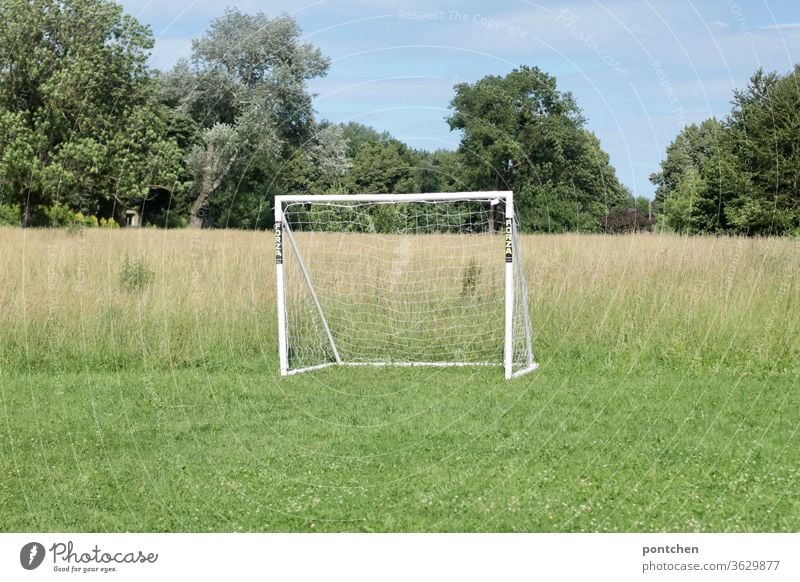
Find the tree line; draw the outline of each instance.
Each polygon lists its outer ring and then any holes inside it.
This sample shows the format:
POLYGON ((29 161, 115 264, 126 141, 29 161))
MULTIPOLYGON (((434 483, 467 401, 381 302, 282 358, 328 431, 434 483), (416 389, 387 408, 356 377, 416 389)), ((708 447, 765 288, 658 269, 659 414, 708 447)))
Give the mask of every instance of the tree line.
MULTIPOLYGON (((556 79, 536 67, 521 66, 508 74, 455 85, 447 123, 462 136, 457 151, 413 149, 388 134, 357 123, 337 124, 316 118, 308 81, 328 74, 331 61, 311 44, 302 42, 299 24, 286 14, 272 18, 228 9, 192 42, 192 54, 168 71, 153 71, 147 63, 154 41, 152 32, 110 0, 0 0, 0 223, 28 226, 117 225, 129 209, 140 212, 145 223, 165 227, 270 228, 274 195, 297 193, 385 193, 514 190, 520 226, 528 232, 598 231, 613 225, 648 225, 639 219, 648 202, 624 188, 572 95, 558 89, 556 79)), ((779 101, 786 116, 785 139, 798 136, 790 83, 774 75, 761 75, 727 122, 686 128, 670 147, 661 172, 653 177, 658 189, 656 204, 662 226, 685 232, 783 233, 797 228, 797 156, 789 141, 781 145, 780 183, 764 172, 775 146, 768 133, 769 114, 779 101), (709 200, 724 184, 726 195, 712 220, 709 200), (748 139, 733 139, 735 125, 748 139)))
POLYGON ((750 79, 747 88, 734 91, 731 111, 722 121, 715 118, 685 127, 668 148, 659 172, 652 175, 651 180, 657 187, 655 201, 662 223, 673 230, 684 233, 713 233, 757 235, 790 234, 800 235, 800 89, 800 66, 795 66, 794 70, 785 75, 758 70, 750 79))

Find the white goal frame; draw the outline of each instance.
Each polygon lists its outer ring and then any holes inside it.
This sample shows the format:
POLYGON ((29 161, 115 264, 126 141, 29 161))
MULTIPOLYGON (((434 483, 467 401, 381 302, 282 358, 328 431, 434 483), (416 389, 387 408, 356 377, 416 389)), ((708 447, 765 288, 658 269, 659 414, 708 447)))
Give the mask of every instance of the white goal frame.
POLYGON ((405 194, 299 195, 275 195, 274 218, 279 359, 280 375, 284 377, 334 366, 403 366, 410 367, 425 366, 446 367, 491 366, 496 364, 464 362, 346 362, 341 359, 321 305, 293 237, 291 229, 284 219, 284 205, 288 203, 362 202, 391 202, 395 203, 408 202, 505 201, 505 215, 504 236, 499 238, 504 246, 504 339, 503 362, 495 365, 503 365, 505 380, 516 378, 537 369, 538 365, 534 360, 532 345, 532 330, 529 319, 527 291, 520 263, 516 232, 513 196, 513 191, 405 194), (292 247, 332 349, 335 361, 290 370, 287 326, 287 314, 284 266, 284 245, 287 240, 292 247), (523 301, 524 333, 526 337, 526 366, 518 371, 513 370, 514 347, 513 342, 515 301, 523 301), (520 278, 522 297, 515 297, 515 276, 520 278))

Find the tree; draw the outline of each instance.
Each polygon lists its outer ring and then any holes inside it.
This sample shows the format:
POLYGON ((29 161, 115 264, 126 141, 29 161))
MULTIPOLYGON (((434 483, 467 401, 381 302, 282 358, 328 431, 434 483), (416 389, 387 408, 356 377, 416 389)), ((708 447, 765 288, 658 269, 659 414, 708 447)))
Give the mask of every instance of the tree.
POLYGON ((600 217, 611 208, 626 204, 630 194, 619 182, 596 136, 584 128, 585 120, 571 94, 558 91, 555 78, 534 67, 522 66, 504 77, 488 76, 473 84, 462 83, 455 87, 456 94, 451 103, 452 114, 447 118, 451 129, 464 131, 460 146, 468 183, 475 189, 513 190, 520 224, 527 230, 560 231, 574 229, 597 230, 600 217))
POLYGON ((419 191, 424 193, 437 192, 450 192, 467 191, 471 188, 466 182, 464 176, 465 169, 463 165, 463 159, 459 152, 440 149, 435 151, 416 150, 412 151, 413 162, 417 170, 419 182, 419 191))
POLYGON ((800 109, 800 65, 796 65, 792 72, 784 76, 759 70, 751 77, 748 87, 744 91, 735 91, 732 111, 728 123, 732 151, 739 163, 739 170, 744 176, 743 187, 731 201, 726 210, 728 220, 737 230, 751 234, 780 234, 800 229, 800 119, 797 113, 800 109))
POLYGON ((352 121, 342 125, 342 136, 347 144, 347 154, 350 159, 353 160, 365 144, 384 141, 389 141, 393 137, 386 131, 380 132, 371 127, 352 121))
POLYGON ((695 167, 690 167, 674 192, 664 202, 664 213, 667 225, 677 232, 687 234, 699 231, 697 227, 700 221, 698 210, 699 202, 706 189, 706 184, 695 167))
POLYGON ((419 182, 413 157, 408 147, 400 141, 393 139, 385 141, 369 141, 362 144, 355 155, 348 178, 348 188, 351 193, 404 193, 415 192, 419 190, 419 182))
POLYGON ((307 81, 327 72, 329 61, 312 45, 300 42, 300 27, 287 14, 271 19, 262 13, 247 16, 236 9, 227 9, 222 17, 217 18, 200 38, 193 40, 192 63, 180 62, 164 80, 164 94, 181 94, 180 105, 202 128, 201 143, 189 151, 188 163, 193 172, 195 197, 190 208, 190 225, 201 228, 210 200, 234 173, 241 177, 256 155, 273 158, 285 156, 308 139, 313 125, 313 111, 307 81))
POLYGON ((743 234, 781 234, 800 230, 800 121, 796 113, 800 108, 800 67, 795 67, 794 71, 785 76, 759 70, 752 76, 746 89, 735 92, 732 111, 723 122, 712 119, 685 127, 668 148, 659 172, 650 177, 656 187, 656 209, 662 213, 667 224, 683 232, 719 232, 743 234))
POLYGON ((340 126, 328 123, 323 123, 315 126, 312 138, 301 147, 296 149, 292 156, 281 168, 282 188, 289 193, 339 193, 345 191, 345 179, 352 165, 351 161, 348 157, 348 145, 344 137, 344 129, 340 126))
POLYGON ((637 196, 632 198, 632 208, 635 208, 639 213, 644 215, 648 218, 651 212, 651 207, 652 201, 644 196, 637 196))
POLYGON ((171 190, 179 185, 180 151, 174 140, 167 138, 164 111, 157 103, 154 84, 146 62, 154 41, 150 29, 122 12, 122 7, 109 0, 4 0, 0 5, 0 184, 7 200, 20 205, 23 225, 30 224, 39 205, 64 204, 76 210, 108 216, 144 201, 153 185, 171 190))
POLYGON ((693 124, 685 127, 667 149, 667 155, 661 164, 661 171, 652 175, 650 179, 656 186, 655 207, 657 212, 663 214, 666 225, 681 232, 691 233, 702 232, 711 233, 729 231, 725 208, 735 194, 739 179, 735 163, 731 160, 729 139, 724 125, 715 118, 710 118, 699 125, 693 124))

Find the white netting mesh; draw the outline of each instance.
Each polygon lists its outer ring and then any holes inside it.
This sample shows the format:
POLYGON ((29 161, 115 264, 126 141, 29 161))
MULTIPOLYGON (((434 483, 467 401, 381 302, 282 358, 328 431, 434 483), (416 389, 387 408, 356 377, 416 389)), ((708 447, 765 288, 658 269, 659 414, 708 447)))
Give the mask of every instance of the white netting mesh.
MULTIPOLYGON (((284 268, 288 355, 289 368, 294 370, 335 361, 334 344, 342 363, 455 363, 502 365, 504 345, 504 203, 488 200, 400 202, 324 201, 287 203, 284 207, 284 268)), ((529 365, 530 338, 522 272, 519 268, 514 277, 517 290, 513 346, 515 371, 529 365)))

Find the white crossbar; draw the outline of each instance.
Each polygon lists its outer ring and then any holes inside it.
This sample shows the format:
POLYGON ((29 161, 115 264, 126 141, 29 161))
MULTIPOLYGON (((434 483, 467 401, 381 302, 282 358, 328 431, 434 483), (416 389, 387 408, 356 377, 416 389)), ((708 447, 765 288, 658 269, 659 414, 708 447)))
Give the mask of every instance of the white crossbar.
POLYGON ((506 191, 496 191, 492 192, 431 193, 403 194, 363 194, 341 195, 336 194, 314 195, 280 195, 275 197, 276 204, 291 202, 297 203, 330 202, 409 202, 472 200, 483 200, 496 198, 505 200, 511 193, 506 191))

